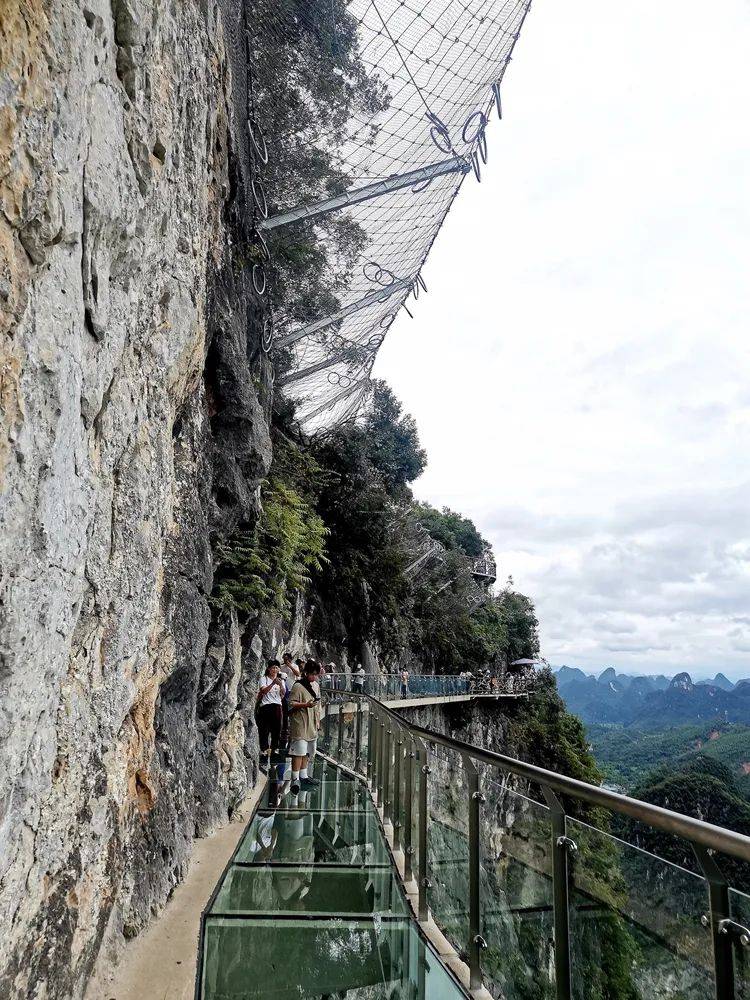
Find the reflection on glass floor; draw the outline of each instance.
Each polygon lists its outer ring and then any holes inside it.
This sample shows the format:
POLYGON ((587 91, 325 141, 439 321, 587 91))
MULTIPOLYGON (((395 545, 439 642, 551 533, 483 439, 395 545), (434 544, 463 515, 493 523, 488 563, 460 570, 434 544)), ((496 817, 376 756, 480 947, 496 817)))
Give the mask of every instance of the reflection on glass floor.
POLYGON ((249 913, 304 912, 309 914, 366 916, 374 913, 408 915, 407 907, 390 868, 323 868, 313 865, 277 865, 245 867, 234 864, 228 872, 211 910, 212 914, 232 915, 249 913))
POLYGON ((260 1000, 320 1000, 324 997, 351 1000, 455 1000, 463 995, 409 920, 323 920, 277 919, 235 920, 207 917, 205 927, 202 996, 208 1000, 260 1000))
POLYGON ((369 794, 363 783, 355 780, 347 780, 335 781, 329 779, 321 780, 319 786, 306 790, 302 790, 296 794, 292 792, 290 780, 269 780, 266 802, 263 807, 277 810, 299 810, 303 811, 316 810, 356 810, 367 811, 373 808, 369 794))
POLYGON ((374 811, 334 810, 307 812, 300 816, 293 812, 284 810, 259 812, 253 819, 237 853, 236 860, 244 863, 285 862, 344 864, 350 866, 367 865, 390 865, 390 858, 383 841, 374 811))
POLYGON ((205 916, 199 977, 201 1000, 321 1000, 334 997, 338 1000, 451 1000, 465 996, 409 918, 409 910, 395 874, 378 819, 365 785, 318 759, 315 776, 322 780, 319 787, 293 797, 286 782, 271 782, 269 797, 250 823, 205 916))

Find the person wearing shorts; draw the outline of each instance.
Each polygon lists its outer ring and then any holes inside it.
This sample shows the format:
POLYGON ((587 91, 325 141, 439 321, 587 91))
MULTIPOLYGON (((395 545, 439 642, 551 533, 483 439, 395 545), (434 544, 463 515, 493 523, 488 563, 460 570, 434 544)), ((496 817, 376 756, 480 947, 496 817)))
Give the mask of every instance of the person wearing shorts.
POLYGON ((320 783, 308 775, 308 762, 315 754, 320 716, 320 697, 318 683, 320 672, 320 665, 314 660, 308 660, 304 668, 302 676, 293 686, 289 699, 290 738, 289 751, 292 758, 292 772, 291 793, 296 794, 303 788, 312 789, 320 783))
POLYGON ((261 770, 267 773, 273 753, 278 753, 282 722, 282 705, 286 692, 286 685, 283 677, 279 673, 279 661, 272 658, 267 666, 265 676, 261 679, 258 694, 257 721, 259 733, 261 764, 261 770))

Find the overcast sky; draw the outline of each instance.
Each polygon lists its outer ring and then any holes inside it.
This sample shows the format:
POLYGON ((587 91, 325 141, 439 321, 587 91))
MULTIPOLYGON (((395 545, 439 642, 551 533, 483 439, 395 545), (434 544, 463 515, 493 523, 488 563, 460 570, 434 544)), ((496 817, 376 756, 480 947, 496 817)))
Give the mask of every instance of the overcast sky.
POLYGON ((468 513, 494 545, 500 572, 535 600, 542 627, 543 654, 553 661, 592 669, 612 665, 629 672, 690 670, 697 676, 720 669, 732 677, 750 676, 750 2, 725 0, 715 8, 684 0, 636 0, 626 5, 590 0, 537 0, 532 8, 505 79, 502 124, 494 120, 488 132, 490 158, 480 185, 468 178, 423 272, 430 292, 414 305, 415 321, 401 314, 380 353, 375 374, 388 379, 418 422, 430 465, 416 486, 418 497, 468 513))

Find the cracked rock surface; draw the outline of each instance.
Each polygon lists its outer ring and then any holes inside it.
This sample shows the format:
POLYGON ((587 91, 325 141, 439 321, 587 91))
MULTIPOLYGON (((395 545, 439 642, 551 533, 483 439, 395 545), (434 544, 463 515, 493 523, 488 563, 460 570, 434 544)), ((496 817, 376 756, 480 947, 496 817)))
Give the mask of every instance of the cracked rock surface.
POLYGON ((266 366, 257 349, 252 298, 231 257, 241 229, 242 205, 233 153, 234 119, 220 13, 213 0, 59 0, 7 0, 0 17, 0 748, 0 996, 25 1000, 82 997, 98 956, 113 954, 157 913, 186 871, 193 839, 225 819, 256 777, 257 747, 253 742, 252 695, 260 660, 230 616, 212 616, 208 598, 212 583, 210 538, 255 515, 258 485, 270 463, 266 366))

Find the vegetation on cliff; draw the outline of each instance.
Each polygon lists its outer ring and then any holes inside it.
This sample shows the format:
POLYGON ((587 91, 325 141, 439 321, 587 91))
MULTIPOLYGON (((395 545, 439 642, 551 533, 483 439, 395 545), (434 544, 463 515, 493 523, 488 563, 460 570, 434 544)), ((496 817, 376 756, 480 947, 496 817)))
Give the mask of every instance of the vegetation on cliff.
POLYGON ((739 723, 728 723, 719 717, 701 723, 666 728, 660 731, 647 731, 615 724, 590 724, 585 728, 594 754, 608 781, 629 790, 648 781, 648 775, 658 768, 680 769, 693 758, 699 756, 719 761, 730 770, 733 783, 744 798, 750 801, 750 726, 739 723))
POLYGON ((415 424, 386 384, 375 381, 369 405, 358 420, 343 426, 321 440, 305 441, 294 425, 293 408, 287 403, 277 412, 274 430, 274 460, 268 477, 261 487, 262 515, 255 525, 242 525, 232 538, 215 546, 216 574, 212 599, 218 607, 234 607, 247 622, 268 611, 278 613, 289 622, 297 592, 305 592, 313 612, 309 633, 348 653, 351 662, 361 658, 364 642, 376 649, 385 665, 415 658, 431 670, 449 673, 538 654, 537 621, 531 599, 514 591, 511 580, 497 595, 477 587, 472 571, 475 559, 490 548, 471 521, 449 510, 439 511, 414 501, 410 486, 427 464, 415 424), (440 544, 419 573, 409 571, 427 535, 440 544))

